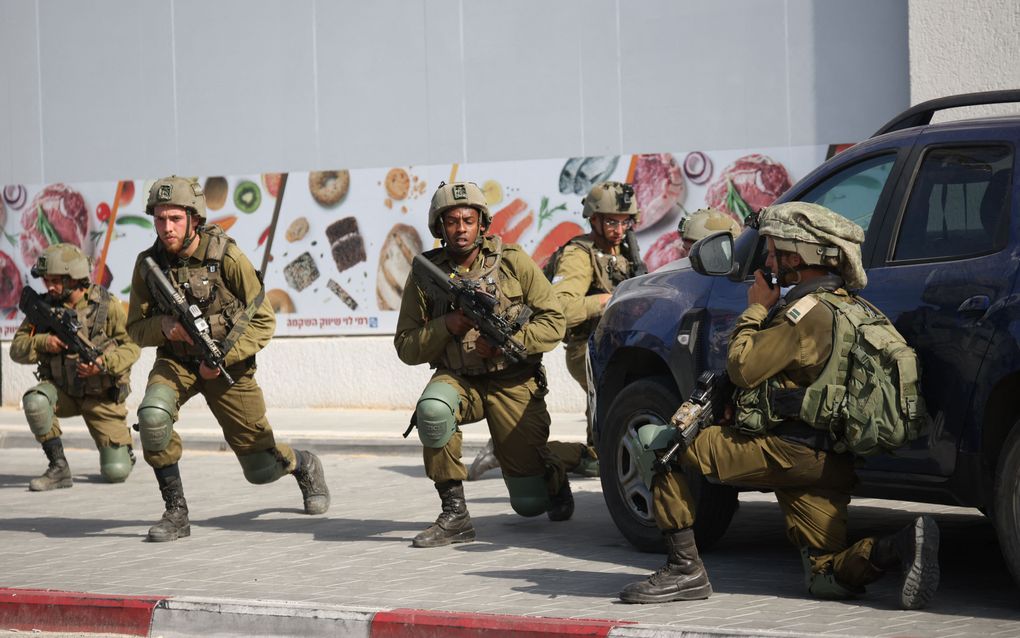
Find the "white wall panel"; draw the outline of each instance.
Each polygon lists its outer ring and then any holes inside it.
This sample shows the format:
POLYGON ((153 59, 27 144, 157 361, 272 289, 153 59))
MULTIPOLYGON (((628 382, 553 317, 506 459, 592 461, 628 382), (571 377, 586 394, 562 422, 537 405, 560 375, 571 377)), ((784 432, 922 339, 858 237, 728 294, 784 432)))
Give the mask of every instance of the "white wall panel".
POLYGON ((315 155, 313 56, 313 6, 311 0, 174 0, 174 48, 179 157, 179 171, 189 175, 309 169, 315 155))
POLYGON ((579 47, 578 51, 581 80, 581 104, 583 127, 582 147, 576 150, 564 149, 560 156, 588 156, 617 155, 627 152, 622 148, 621 125, 621 109, 629 107, 632 97, 621 94, 621 75, 618 62, 620 50, 617 16, 619 4, 616 0, 592 0, 583 3, 574 18, 578 24, 579 47))
POLYGON ((475 0, 463 3, 465 64, 467 151, 466 161, 490 161, 563 156, 564 149, 581 149, 582 123, 580 103, 579 22, 576 17, 583 7, 581 0, 557 2, 534 0, 507 2, 500 0, 475 0))
POLYGON ((46 181, 57 181, 72 176, 83 181, 136 176, 140 166, 165 166, 172 165, 174 154, 172 85, 167 77, 170 63, 170 11, 166 3, 107 0, 96 4, 62 0, 39 2, 42 97, 43 147, 46 181))
POLYGON ((424 15, 426 51, 427 115, 428 164, 434 164, 463 161, 465 153, 465 82, 460 29, 461 21, 460 0, 429 0, 424 15))
POLYGON ((622 64, 624 94, 629 98, 624 113, 624 145, 628 150, 657 151, 666 148, 731 148, 786 143, 786 122, 785 2, 732 1, 722 4, 659 0, 655 2, 625 3, 619 20, 623 43, 622 64))
POLYGON ((424 163, 428 158, 428 83, 424 1, 381 0, 376 2, 346 0, 342 2, 316 2, 316 27, 319 109, 319 139, 323 168, 364 167, 424 163))
POLYGON ((43 181, 43 160, 40 139, 40 111, 36 17, 37 3, 33 0, 4 0, 0 5, 0 183, 38 183, 43 181))

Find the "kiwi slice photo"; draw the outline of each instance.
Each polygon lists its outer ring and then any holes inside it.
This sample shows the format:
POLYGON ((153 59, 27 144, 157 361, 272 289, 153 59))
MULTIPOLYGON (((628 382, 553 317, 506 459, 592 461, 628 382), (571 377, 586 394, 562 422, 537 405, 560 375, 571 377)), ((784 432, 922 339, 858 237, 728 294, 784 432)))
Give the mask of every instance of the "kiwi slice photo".
POLYGON ((243 213, 252 213, 258 208, 261 202, 261 191, 258 185, 250 181, 244 181, 237 185, 234 192, 234 202, 236 207, 243 213))

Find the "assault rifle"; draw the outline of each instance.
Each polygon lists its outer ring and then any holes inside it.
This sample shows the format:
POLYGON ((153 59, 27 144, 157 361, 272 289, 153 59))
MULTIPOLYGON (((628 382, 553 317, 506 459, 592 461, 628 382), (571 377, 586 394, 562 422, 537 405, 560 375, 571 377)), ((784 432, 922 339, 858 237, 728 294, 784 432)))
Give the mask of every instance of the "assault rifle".
POLYGON ((513 334, 520 330, 530 317, 532 310, 525 305, 515 321, 511 322, 496 313, 497 298, 481 289, 479 282, 457 278, 455 275, 445 273, 421 254, 414 257, 412 264, 412 272, 431 298, 447 301, 453 308, 462 310, 466 317, 474 323, 481 334, 495 346, 501 348, 507 361, 512 364, 522 361, 526 358, 527 353, 523 345, 513 338, 513 334))
POLYGON ((641 256, 637 240, 636 234, 632 228, 626 231, 624 239, 621 245, 621 252, 623 256, 627 258, 631 265, 631 277, 635 277, 647 274, 647 267, 641 256))
POLYGON ((203 317, 200 309, 194 304, 188 304, 184 296, 170 281, 151 257, 146 257, 143 261, 143 276, 154 296, 154 301, 160 309, 176 318, 196 345, 202 350, 202 357, 207 366, 218 369, 231 387, 235 382, 222 364, 227 353, 212 339, 210 325, 203 317))
POLYGON ((26 286, 22 292, 18 306, 25 315, 29 323, 35 327, 36 332, 54 334, 67 346, 70 351, 78 355, 80 360, 89 364, 95 364, 102 353, 86 337, 82 337, 80 333, 82 327, 75 312, 63 306, 54 307, 32 288, 26 286))
POLYGON ((709 371, 703 371, 697 380, 695 389, 688 400, 683 403, 670 419, 670 423, 675 429, 675 444, 653 463, 654 470, 661 473, 669 470, 670 463, 677 454, 688 447, 703 427, 716 423, 722 418, 722 408, 730 397, 731 384, 725 374, 719 374, 709 371))

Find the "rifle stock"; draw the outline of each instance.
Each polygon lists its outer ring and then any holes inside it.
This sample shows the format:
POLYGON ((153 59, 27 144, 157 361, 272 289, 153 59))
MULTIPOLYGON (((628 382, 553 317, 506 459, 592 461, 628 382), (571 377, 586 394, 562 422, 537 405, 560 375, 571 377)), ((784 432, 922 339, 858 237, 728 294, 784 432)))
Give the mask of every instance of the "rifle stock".
POLYGON ((695 389, 688 400, 683 403, 670 419, 670 423, 675 429, 675 442, 663 455, 655 460, 652 467, 658 472, 665 472, 669 470, 669 466, 674 457, 690 445, 702 428, 719 420, 722 405, 727 397, 729 382, 727 375, 706 371, 698 377, 695 389))
POLYGON ((169 280, 153 259, 147 256, 143 261, 143 275, 153 294, 156 305, 163 311, 175 317, 202 352, 202 357, 207 366, 218 369, 229 385, 233 385, 234 381, 223 364, 226 354, 211 336, 211 330, 200 309, 195 304, 188 304, 184 296, 169 280))
POLYGON ((514 364, 524 360, 528 356, 524 346, 511 336, 520 329, 531 315, 531 309, 525 305, 516 321, 511 322, 496 313, 497 299, 480 288, 477 282, 461 279, 452 274, 445 273, 420 253, 413 258, 412 271, 430 297, 446 300, 453 309, 460 309, 477 327, 480 333, 494 345, 502 349, 503 355, 509 363, 514 364))

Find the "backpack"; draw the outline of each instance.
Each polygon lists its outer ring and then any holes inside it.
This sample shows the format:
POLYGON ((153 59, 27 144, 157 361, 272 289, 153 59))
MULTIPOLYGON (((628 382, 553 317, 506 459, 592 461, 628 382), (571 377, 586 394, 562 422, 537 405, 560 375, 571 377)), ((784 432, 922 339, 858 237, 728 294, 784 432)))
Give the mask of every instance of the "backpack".
POLYGON ((594 244, 592 240, 585 235, 577 235, 555 250, 546 263, 542 268, 543 273, 548 281, 553 282, 559 263, 566 248, 572 245, 582 245, 587 247, 589 251, 594 244))
POLYGON ((819 300, 831 308, 835 318, 833 351, 823 371, 812 385, 805 389, 798 419, 812 426, 829 432, 837 452, 848 451, 860 456, 869 456, 893 451, 921 435, 927 422, 927 413, 920 385, 921 367, 917 355, 882 312, 861 298, 855 298, 849 303, 839 296, 826 292, 818 295, 819 300))

